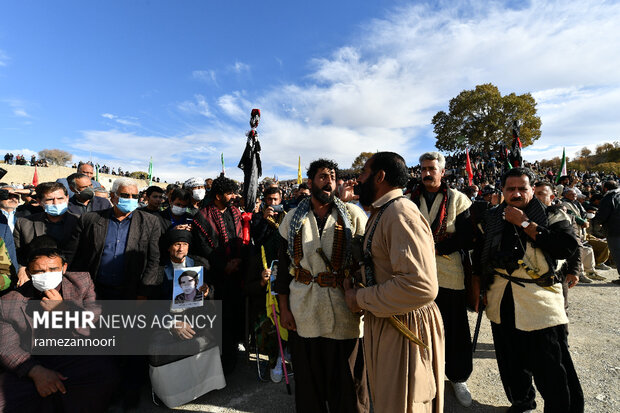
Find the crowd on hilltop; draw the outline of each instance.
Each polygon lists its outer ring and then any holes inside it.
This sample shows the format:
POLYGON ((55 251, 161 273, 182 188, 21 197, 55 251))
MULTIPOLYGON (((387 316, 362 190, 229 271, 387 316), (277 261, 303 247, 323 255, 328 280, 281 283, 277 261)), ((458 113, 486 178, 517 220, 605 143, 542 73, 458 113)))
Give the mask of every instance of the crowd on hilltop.
MULTIPOLYGON (((59 403, 69 410, 105 411, 111 402, 134 409, 149 377, 155 393, 169 406, 177 406, 225 384, 225 377, 236 368, 241 343, 268 358, 257 370, 275 382, 288 379, 287 369, 295 368, 297 411, 311 412, 346 404, 347 410, 368 411, 369 388, 377 411, 401 411, 392 407, 413 388, 388 397, 404 381, 413 386, 428 385, 420 403, 429 412, 442 406, 444 371, 463 407, 473 403, 466 381, 472 370, 472 345, 466 311, 466 270, 478 275, 491 297, 487 314, 494 326, 495 348, 503 381, 512 367, 512 351, 513 337, 515 330, 543 331, 536 340, 550 340, 559 347, 541 345, 541 366, 572 374, 565 336, 567 290, 580 282, 606 281, 599 271, 611 269, 620 260, 620 198, 616 174, 570 171, 564 177, 536 162, 511 165, 496 152, 469 153, 470 169, 462 152, 448 157, 429 151, 407 165, 400 155, 389 152, 375 153, 357 175, 339 176, 337 163, 323 159, 312 162, 302 183, 264 179, 258 186, 256 200, 246 204, 238 183, 222 174, 214 178, 195 176, 181 183, 142 188, 122 170, 80 161, 71 175, 35 186, 0 183, 0 364, 4 370, 0 379, 0 409, 21 406, 21 411, 42 411, 59 403), (60 353, 49 359, 32 354, 25 336, 32 333, 26 307, 29 300, 39 300, 44 311, 55 308, 51 301, 71 300, 87 303, 97 300, 161 300, 180 305, 182 315, 201 313, 190 304, 217 299, 222 302, 222 340, 218 347, 206 332, 181 322, 153 338, 155 347, 163 350, 188 343, 189 357, 132 357, 87 356, 76 358, 60 353), (524 321, 512 311, 512 331, 499 322, 501 295, 480 274, 497 278, 494 285, 512 286, 515 303, 501 306, 501 313, 528 300, 550 300, 551 312, 537 311, 524 321), (432 360, 421 360, 420 347, 406 334, 408 327, 422 333, 432 360), (360 263, 371 272, 362 291, 351 280, 360 263), (96 181, 97 169, 119 176, 108 188, 96 181), (365 235, 369 239, 356 258, 354 248, 365 235), (315 376, 338 378, 312 387, 315 376), (395 350, 370 354, 368 346, 387 349, 395 350), (369 244, 375 235, 376 248, 392 247, 379 253, 369 244), (484 228, 497 236, 486 244, 484 228), (360 347, 360 329, 365 329, 364 352, 360 347), (269 311, 272 290, 280 295, 269 311), (364 309, 368 325, 362 327, 359 316, 364 309), (276 330, 273 311, 283 321, 276 330), (385 291, 373 287, 373 283, 386 283, 385 291), (523 264, 529 253, 536 260, 523 264)), ((568 391, 581 391, 576 375, 562 392, 549 391, 553 384, 537 378, 536 387, 544 386, 545 403, 566 403, 568 391)), ((535 408, 531 373, 522 388, 530 410, 535 408)))
MULTIPOLYGON (((132 176, 132 172, 128 171, 124 171, 121 167, 116 168, 111 168, 104 164, 102 165, 98 164, 94 164, 94 166, 99 173, 104 174, 109 174, 115 176, 123 176, 128 177, 132 176)), ((160 182, 160 177, 153 177, 153 182, 160 182)), ((77 169, 79 164, 74 163, 71 168, 77 169)), ((92 165, 92 162, 88 162, 88 163, 92 165)), ((144 177, 140 179, 147 179, 144 177)))
POLYGON ((43 159, 37 159, 36 155, 32 154, 29 163, 23 154, 19 154, 15 155, 12 153, 5 153, 4 160, 5 164, 26 165, 44 167, 48 166, 47 160, 43 159))

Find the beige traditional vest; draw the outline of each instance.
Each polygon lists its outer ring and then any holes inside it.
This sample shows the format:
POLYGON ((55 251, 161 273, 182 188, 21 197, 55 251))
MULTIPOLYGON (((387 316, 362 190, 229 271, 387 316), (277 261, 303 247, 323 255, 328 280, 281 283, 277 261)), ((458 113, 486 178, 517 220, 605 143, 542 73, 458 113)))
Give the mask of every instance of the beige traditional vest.
MULTIPOLYGON (((359 316, 351 313, 346 304, 343 293, 339 288, 323 287, 313 282, 307 285, 298 282, 293 279, 290 284, 289 298, 291 311, 295 319, 298 334, 302 337, 308 338, 321 337, 336 339, 348 339, 361 337, 363 332, 363 325, 359 316)), ((303 255, 300 266, 309 271, 313 275, 327 271, 327 266, 316 251, 319 246, 330 260, 334 238, 334 227, 337 222, 338 214, 336 208, 332 208, 331 213, 328 217, 321 236, 319 236, 318 225, 314 215, 311 210, 305 219, 301 228, 303 255)), ((345 204, 351 217, 351 223, 352 235, 363 235, 367 218, 363 211, 354 204, 345 204)), ((285 217, 279 228, 280 235, 288 240, 288 233, 294 212, 290 211, 285 217)), ((293 265, 288 270, 294 275, 293 265)))
MULTIPOLYGON (((557 283, 548 289, 532 283, 525 283, 520 286, 513 283, 512 292, 515 308, 515 325, 517 329, 524 331, 532 331, 569 323, 564 307, 564 300, 561 283, 557 283)), ((497 324, 501 324, 500 311, 501 301, 506 287, 509 281, 495 274, 494 280, 487 294, 488 305, 487 303, 486 313, 489 320, 497 324)), ((542 251, 527 241, 526 252, 524 256, 524 261, 527 266, 536 270, 540 274, 546 273, 549 268, 542 251)), ((560 211, 549 217, 549 225, 564 219, 570 220, 566 213, 560 211)), ((531 279, 524 268, 520 268, 511 274, 511 276, 526 279, 531 279)), ((499 273, 507 274, 504 269, 495 269, 499 273)))
MULTIPOLYGON (((460 253, 457 251, 445 256, 436 255, 437 271, 439 287, 457 290, 464 290, 464 271, 461 259, 460 253)), ((448 204, 446 206, 447 212, 446 233, 455 233, 455 225, 456 217, 470 207, 472 202, 467 196, 460 192, 453 189, 449 188, 450 195, 448 204)), ((444 195, 439 192, 429 210, 425 197, 420 195, 420 211, 427 221, 429 225, 433 223, 438 214, 441 203, 444 195)))

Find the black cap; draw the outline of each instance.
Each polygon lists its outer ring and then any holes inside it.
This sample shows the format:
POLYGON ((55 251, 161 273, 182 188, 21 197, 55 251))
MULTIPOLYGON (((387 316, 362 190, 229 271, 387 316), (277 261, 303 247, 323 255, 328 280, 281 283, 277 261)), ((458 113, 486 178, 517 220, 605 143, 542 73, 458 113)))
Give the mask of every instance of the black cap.
POLYGON ((167 233, 168 247, 177 242, 184 242, 191 243, 192 236, 190 231, 172 228, 167 233))

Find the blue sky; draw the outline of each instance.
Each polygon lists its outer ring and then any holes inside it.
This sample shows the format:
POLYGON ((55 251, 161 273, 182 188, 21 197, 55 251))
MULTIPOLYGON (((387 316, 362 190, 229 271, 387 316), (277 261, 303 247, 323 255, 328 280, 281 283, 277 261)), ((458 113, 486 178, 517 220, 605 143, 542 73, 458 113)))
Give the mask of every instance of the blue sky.
POLYGON ((347 168, 361 151, 395 150, 413 164, 421 152, 434 148, 431 118, 439 110, 446 110, 450 98, 481 83, 495 83, 503 93, 534 93, 542 121, 542 138, 523 152, 527 160, 557 157, 565 145, 569 155, 584 147, 619 140, 620 72, 620 4, 616 1, 547 2, 532 1, 515 6, 509 2, 443 1, 433 3, 397 1, 208 1, 42 1, 3 2, 0 8, 0 152, 31 153, 46 148, 61 148, 74 154, 74 160, 88 159, 131 170, 145 170, 152 155, 155 175, 170 179, 217 176, 223 151, 228 175, 237 179, 243 175, 236 166, 243 150, 250 112, 254 106, 262 110, 260 133, 265 176, 296 177, 297 157, 302 155, 302 167, 320 156, 331 157, 347 168))

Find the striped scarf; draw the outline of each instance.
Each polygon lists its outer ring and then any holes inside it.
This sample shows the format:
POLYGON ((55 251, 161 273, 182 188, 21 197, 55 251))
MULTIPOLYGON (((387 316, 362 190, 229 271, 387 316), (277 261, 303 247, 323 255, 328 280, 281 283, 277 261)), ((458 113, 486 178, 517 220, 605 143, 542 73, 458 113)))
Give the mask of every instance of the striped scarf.
MULTIPOLYGON (((295 237, 302 227, 311 207, 311 198, 307 197, 301 201, 295 210, 292 217, 288 234, 288 252, 291 258, 294 259, 295 255, 294 251, 295 237)), ((345 204, 339 198, 335 197, 333 202, 336 207, 337 211, 343 222, 345 235, 345 246, 344 267, 348 267, 351 262, 351 243, 352 239, 351 218, 345 204)))
MULTIPOLYGON (((210 247, 215 249, 220 245, 225 245, 227 248, 227 253, 231 253, 228 250, 230 248, 229 243, 230 240, 224 222, 223 215, 214 204, 209 204, 200 210, 194 219, 194 223, 201 231, 205 236, 210 247), (210 232, 214 232, 220 237, 216 240, 211 237, 210 232), (212 231, 207 231, 206 225, 210 226, 212 231)), ((229 207, 232 214, 235 228, 235 238, 242 239, 242 233, 241 214, 237 207, 229 207)))

